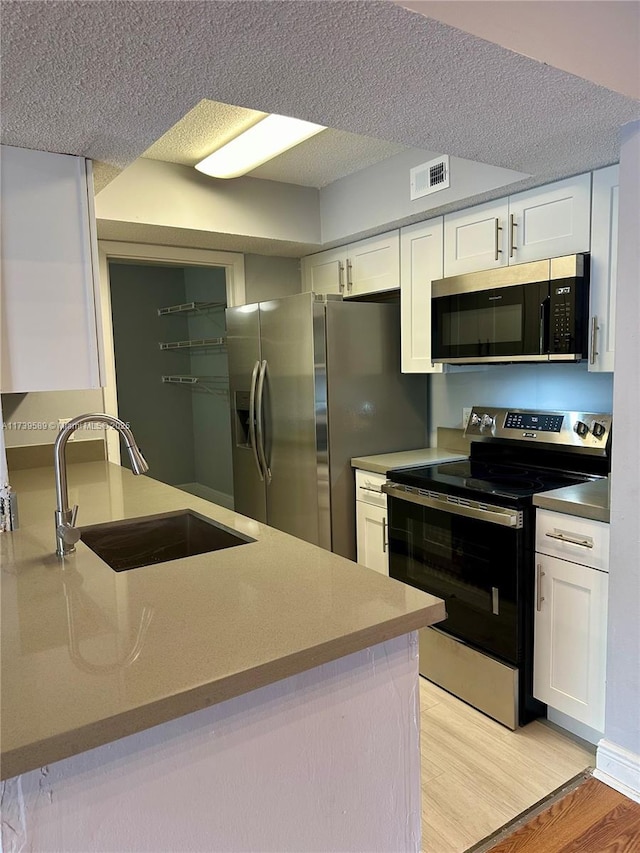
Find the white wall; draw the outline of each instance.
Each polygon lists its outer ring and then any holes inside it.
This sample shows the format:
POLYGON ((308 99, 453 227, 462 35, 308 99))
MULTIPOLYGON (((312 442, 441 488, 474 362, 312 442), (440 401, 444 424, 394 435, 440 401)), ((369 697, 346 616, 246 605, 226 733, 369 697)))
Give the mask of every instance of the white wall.
POLYGON ((73 852, 178 851, 243 851, 291 853, 352 851, 417 853, 420 849, 421 807, 417 633, 397 638, 184 717, 2 782, 4 853, 32 850, 73 852))
POLYGON ((239 178, 227 181, 212 179, 189 167, 146 159, 139 159, 126 169, 95 197, 96 219, 137 224, 146 224, 275 240, 319 244, 320 230, 318 191, 312 188, 250 178, 239 178))
POLYGON ((505 47, 513 51, 566 71, 631 97, 640 98, 639 39, 639 10, 637 2, 605 0, 567 3, 566 0, 506 3, 502 0, 495 0, 454 3, 448 0, 395 0, 399 5, 505 47))
POLYGON ((612 480, 608 647, 605 734, 606 739, 634 753, 638 762, 636 787, 640 796, 640 445, 637 428, 640 421, 640 288, 639 281, 640 259, 640 121, 623 128, 620 162, 619 238, 614 399, 614 431, 612 480))
POLYGON ((409 217, 416 219, 427 219, 434 208, 459 202, 456 207, 461 208, 467 206, 462 202, 468 198, 512 183, 530 176, 524 173, 453 157, 450 158, 450 187, 413 201, 410 198, 410 169, 438 156, 438 154, 412 149, 338 180, 320 190, 320 210, 323 243, 346 240, 352 235, 381 228, 409 217))

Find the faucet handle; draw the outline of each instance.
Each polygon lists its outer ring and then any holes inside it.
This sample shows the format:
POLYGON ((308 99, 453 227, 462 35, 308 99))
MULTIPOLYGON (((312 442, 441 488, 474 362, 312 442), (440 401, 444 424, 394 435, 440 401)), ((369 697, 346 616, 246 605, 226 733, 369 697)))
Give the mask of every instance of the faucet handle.
POLYGON ((78 505, 74 505, 71 511, 71 516, 70 521, 62 521, 57 528, 58 535, 66 545, 73 545, 81 539, 81 531, 75 526, 78 512, 78 505))
POLYGON ((64 522, 58 526, 57 531, 59 538, 67 545, 74 545, 81 539, 81 532, 78 528, 67 522, 64 522))

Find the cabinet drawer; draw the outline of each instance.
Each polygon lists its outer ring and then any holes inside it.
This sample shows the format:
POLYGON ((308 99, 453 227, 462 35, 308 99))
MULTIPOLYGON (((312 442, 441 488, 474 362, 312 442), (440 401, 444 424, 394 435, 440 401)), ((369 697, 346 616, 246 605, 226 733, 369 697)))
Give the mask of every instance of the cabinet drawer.
POLYGON ((366 471, 358 469, 356 472, 356 500, 380 507, 387 507, 386 495, 381 490, 382 485, 387 481, 386 475, 366 471))
POLYGON ((536 548, 537 552, 604 571, 608 571, 609 539, 609 524, 543 509, 538 509, 536 516, 536 548))

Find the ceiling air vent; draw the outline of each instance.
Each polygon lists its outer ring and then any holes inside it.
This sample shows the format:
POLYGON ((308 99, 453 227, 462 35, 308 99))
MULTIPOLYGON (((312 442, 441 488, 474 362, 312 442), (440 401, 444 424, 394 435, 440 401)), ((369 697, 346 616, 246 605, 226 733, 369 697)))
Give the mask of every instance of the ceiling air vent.
POLYGON ((410 170, 410 197, 412 201, 432 193, 449 187, 449 155, 442 155, 436 159, 418 166, 410 170))

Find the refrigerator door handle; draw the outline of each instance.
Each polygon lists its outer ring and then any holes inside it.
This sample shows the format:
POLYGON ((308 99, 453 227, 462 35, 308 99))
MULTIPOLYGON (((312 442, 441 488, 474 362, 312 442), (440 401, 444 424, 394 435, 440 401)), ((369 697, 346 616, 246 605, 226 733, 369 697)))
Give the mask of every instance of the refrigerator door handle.
POLYGON ((264 434, 264 410, 263 403, 264 385, 267 369, 267 361, 263 360, 260 366, 260 370, 257 385, 256 415, 257 431, 257 443, 258 453, 267 485, 271 484, 272 476, 271 471, 267 462, 265 449, 264 434))
POLYGON ((249 439, 251 448, 258 473, 261 481, 265 481, 257 450, 256 433, 256 387, 259 369, 260 369, 260 362, 256 361, 252 372, 250 389, 249 412, 249 439))

